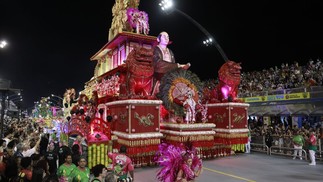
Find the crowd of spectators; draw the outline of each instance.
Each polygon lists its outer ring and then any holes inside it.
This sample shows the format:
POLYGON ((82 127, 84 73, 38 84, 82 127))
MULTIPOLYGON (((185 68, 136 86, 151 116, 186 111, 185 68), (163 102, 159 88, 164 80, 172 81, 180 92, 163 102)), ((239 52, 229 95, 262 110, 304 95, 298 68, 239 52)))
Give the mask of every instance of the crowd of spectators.
MULTIPOLYGON (((44 133, 44 128, 29 119, 25 118, 20 121, 14 119, 12 120, 7 119, 4 124, 4 137, 0 139, 0 181, 13 181, 18 178, 22 177, 26 181, 58 181, 61 176, 66 174, 72 168, 78 169, 79 175, 88 175, 81 172, 88 171, 85 159, 82 155, 82 151, 79 144, 74 144, 71 147, 64 143, 60 143, 59 139, 52 134, 44 133)), ((315 61, 311 60, 305 66, 301 66, 296 62, 291 64, 283 63, 279 69, 278 67, 256 71, 243 73, 240 85, 239 92, 251 97, 250 93, 294 88, 316 86, 323 86, 323 65, 319 59, 315 61)), ((304 126, 300 127, 294 126, 290 123, 278 122, 275 121, 268 124, 260 120, 249 121, 252 136, 254 140, 258 136, 265 136, 270 135, 274 138, 271 144, 287 147, 291 147, 292 144, 291 139, 296 133, 301 133, 306 140, 311 130, 315 130, 318 138, 322 138, 322 127, 312 127, 304 123, 304 126)), ((103 166, 99 166, 92 169, 97 170, 93 174, 97 177, 101 176, 102 171, 107 169, 103 166)), ((73 178, 73 174, 69 174, 68 178, 73 178)))
MULTIPOLYGON (((292 124, 291 119, 282 119, 281 121, 279 117, 270 118, 273 120, 268 123, 263 123, 262 117, 258 118, 254 117, 249 117, 249 124, 252 137, 252 143, 264 144, 269 147, 274 146, 282 147, 293 148, 292 137, 299 133, 303 136, 305 140, 309 138, 310 131, 315 131, 315 136, 319 139, 323 138, 323 129, 320 122, 315 123, 315 125, 311 125, 308 121, 302 122, 302 126, 295 125, 292 124), (268 140, 269 137, 273 138, 268 140)), ((304 150, 307 147, 305 142, 304 150)))
POLYGON ((239 92, 245 96, 251 96, 250 94, 252 93, 268 91, 277 90, 296 88, 304 87, 317 86, 323 86, 323 65, 320 59, 315 60, 309 60, 307 64, 302 66, 296 61, 291 64, 283 63, 280 68, 276 66, 274 68, 264 69, 261 71, 243 72, 241 75, 241 82, 239 86, 239 92))
MULTIPOLYGON (((303 88, 307 88, 315 86, 323 86, 323 65, 320 59, 314 60, 310 59, 307 64, 302 66, 296 61, 291 64, 285 63, 281 64, 280 68, 276 66, 274 68, 264 69, 260 71, 245 72, 241 74, 241 82, 239 86, 240 97, 245 97, 265 95, 268 92, 273 92, 286 89, 303 88)), ((268 145, 273 145, 283 147, 292 147, 291 139, 298 131, 302 134, 304 138, 307 138, 311 130, 315 130, 317 138, 321 138, 323 133, 320 118, 314 123, 309 122, 309 119, 304 119, 301 126, 293 125, 289 116, 289 121, 282 120, 278 117, 271 117, 269 123, 264 123, 263 117, 254 118, 251 121, 250 117, 248 122, 251 128, 251 133, 253 137, 253 143, 262 143, 264 142, 263 138, 269 136, 273 138, 272 142, 268 145)))
MULTIPOLYGON (((64 142, 60 142, 55 129, 52 133, 44 132, 45 128, 40 124, 26 118, 18 122, 18 119, 7 120, 4 130, 4 137, 0 139, 0 181, 3 182, 28 181, 47 182, 70 181, 77 180, 86 182, 90 181, 90 177, 103 180, 108 176, 101 176, 102 171, 106 175, 107 168, 95 167, 91 172, 87 167, 86 157, 80 153, 79 146, 76 140, 70 147, 64 142)), ((108 181, 113 181, 111 177, 108 181)), ((80 138, 78 135, 76 138, 80 138)))

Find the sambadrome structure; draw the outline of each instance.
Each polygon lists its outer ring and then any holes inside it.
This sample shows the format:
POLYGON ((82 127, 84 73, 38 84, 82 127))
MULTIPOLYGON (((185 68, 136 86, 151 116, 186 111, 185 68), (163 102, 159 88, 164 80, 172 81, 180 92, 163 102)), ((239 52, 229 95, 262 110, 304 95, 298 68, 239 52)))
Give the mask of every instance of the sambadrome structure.
POLYGON ((69 134, 77 133, 87 137, 89 145, 89 168, 100 163, 105 164, 106 150, 117 150, 122 144, 127 146, 129 155, 137 166, 154 164, 154 157, 160 143, 165 142, 177 145, 190 140, 204 158, 229 155, 236 150, 244 150, 244 145, 247 141, 247 110, 249 105, 241 102, 236 98, 240 81, 240 64, 228 60, 219 70, 219 83, 217 87, 211 88, 201 82, 198 76, 188 70, 178 69, 166 73, 162 78, 159 93, 152 95, 154 79, 153 50, 157 43, 157 37, 148 35, 149 31, 148 15, 138 9, 139 1, 127 1, 116 0, 113 10, 113 18, 111 27, 109 31, 109 40, 96 54, 91 57, 91 61, 97 62, 93 78, 85 84, 85 88, 81 93, 84 102, 75 102, 69 101, 67 105, 70 111, 66 128, 69 134), (122 4, 126 2, 130 4, 122 4))

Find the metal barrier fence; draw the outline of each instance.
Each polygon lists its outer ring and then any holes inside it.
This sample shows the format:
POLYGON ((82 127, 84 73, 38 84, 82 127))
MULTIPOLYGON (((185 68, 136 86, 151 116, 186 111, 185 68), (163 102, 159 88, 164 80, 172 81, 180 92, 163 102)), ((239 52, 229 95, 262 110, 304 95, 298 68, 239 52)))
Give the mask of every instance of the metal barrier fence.
MULTIPOLYGON (((294 153, 294 147, 292 142, 292 138, 289 136, 282 137, 273 135, 273 139, 272 146, 269 148, 265 143, 265 136, 260 136, 252 135, 251 138, 252 138, 251 143, 251 150, 253 151, 266 153, 269 155, 275 154, 276 155, 290 156, 292 157, 294 153)), ((323 139, 318 139, 318 149, 316 152, 316 160, 318 160, 323 161, 322 140, 323 139)), ((302 157, 306 160, 308 160, 308 156, 307 152, 308 146, 304 144, 302 151, 302 157)))
MULTIPOLYGON (((270 155, 274 154, 288 156, 293 156, 294 150, 295 150, 294 148, 282 147, 272 146, 271 148, 270 146, 269 152, 270 150, 269 155, 270 155), (274 150, 275 149, 277 150, 274 150)), ((303 148, 302 151, 302 156, 301 154, 302 158, 304 158, 306 161, 307 159, 307 153, 303 148)))
POLYGON ((250 143, 251 147, 251 150, 254 151, 267 153, 268 156, 270 154, 268 146, 264 145, 265 144, 250 143))

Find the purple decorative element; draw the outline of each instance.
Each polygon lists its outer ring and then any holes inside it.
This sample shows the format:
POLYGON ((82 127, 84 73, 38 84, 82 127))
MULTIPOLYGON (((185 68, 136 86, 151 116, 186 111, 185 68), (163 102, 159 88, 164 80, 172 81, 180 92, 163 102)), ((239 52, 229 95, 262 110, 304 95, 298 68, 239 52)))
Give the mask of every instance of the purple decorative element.
POLYGON ((128 8, 127 11, 127 20, 132 28, 135 28, 136 26, 135 20, 134 16, 137 11, 138 11, 138 9, 132 8, 128 8))
POLYGON ((186 179, 191 180, 195 178, 196 177, 194 171, 196 168, 201 169, 202 165, 202 161, 198 158, 196 149, 194 148, 190 142, 187 142, 187 144, 179 146, 179 147, 172 145, 164 143, 160 144, 159 147, 159 152, 157 153, 157 157, 156 162, 162 167, 157 173, 157 177, 158 181, 163 182, 172 182, 176 181, 178 171, 182 168, 184 175, 186 179), (192 159, 192 165, 190 166, 185 162, 189 159, 192 159))
POLYGON ((135 29, 137 34, 142 33, 146 35, 150 32, 149 31, 148 14, 147 13, 143 11, 139 11, 138 9, 134 8, 128 8, 127 11, 127 20, 131 27, 135 29))

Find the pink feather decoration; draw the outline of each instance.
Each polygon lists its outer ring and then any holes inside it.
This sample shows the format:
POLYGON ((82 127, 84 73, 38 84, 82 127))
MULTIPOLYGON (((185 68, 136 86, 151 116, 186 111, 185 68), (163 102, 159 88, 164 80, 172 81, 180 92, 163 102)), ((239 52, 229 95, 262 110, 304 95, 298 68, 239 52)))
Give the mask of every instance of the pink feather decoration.
POLYGON ((147 13, 143 11, 139 11, 138 9, 134 8, 128 8, 126 14, 127 14, 127 18, 129 23, 132 28, 136 28, 137 24, 137 20, 138 22, 140 18, 144 20, 148 26, 148 22, 149 20, 148 15, 147 13))
POLYGON ((159 150, 156 156, 156 162, 162 167, 157 173, 157 177, 158 181, 163 182, 175 182, 179 169, 183 170, 185 176, 189 179, 194 179, 195 177, 194 171, 197 167, 199 170, 202 166, 202 160, 198 158, 196 149, 188 142, 187 141, 186 145, 176 146, 164 143, 160 144, 159 146, 159 150), (192 165, 190 169, 190 167, 186 165, 185 161, 187 160, 188 156, 193 159, 192 160, 192 165))

